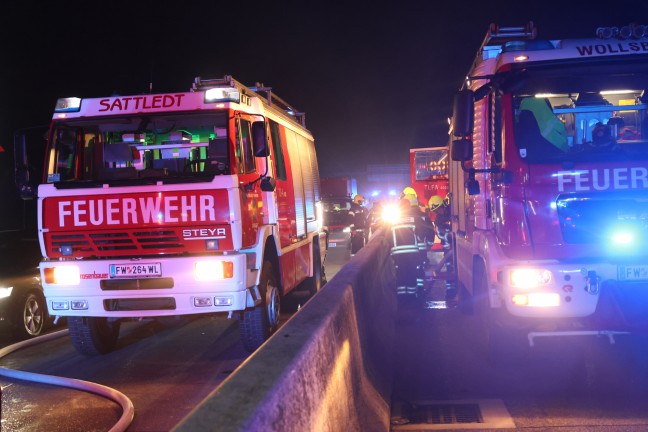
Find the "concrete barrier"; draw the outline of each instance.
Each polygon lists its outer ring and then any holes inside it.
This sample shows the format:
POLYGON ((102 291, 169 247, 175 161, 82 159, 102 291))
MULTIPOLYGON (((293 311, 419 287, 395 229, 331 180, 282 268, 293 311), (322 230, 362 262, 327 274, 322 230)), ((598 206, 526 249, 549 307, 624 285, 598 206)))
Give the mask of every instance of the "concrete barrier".
POLYGON ((389 242, 384 232, 378 232, 364 248, 270 339, 250 357, 220 386, 175 427, 173 431, 260 431, 302 432, 307 431, 388 431, 390 423, 390 398, 393 368, 392 351, 397 304, 389 253, 389 242))

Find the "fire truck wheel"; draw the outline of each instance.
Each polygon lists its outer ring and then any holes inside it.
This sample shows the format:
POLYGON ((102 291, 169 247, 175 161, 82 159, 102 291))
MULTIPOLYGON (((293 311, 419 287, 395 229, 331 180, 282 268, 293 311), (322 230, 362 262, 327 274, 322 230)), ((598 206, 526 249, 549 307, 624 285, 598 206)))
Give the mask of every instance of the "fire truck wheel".
POLYGON ((313 248, 313 276, 308 278, 305 282, 305 289, 311 296, 316 294, 321 288, 325 282, 324 269, 321 263, 321 257, 319 248, 314 243, 313 248))
POLYGON ((79 353, 90 356, 105 354, 112 351, 115 347, 119 334, 121 321, 110 321, 104 317, 69 317, 68 322, 69 334, 73 345, 79 353))
POLYGON ((260 277, 259 289, 262 300, 261 304, 253 308, 245 310, 239 324, 240 334, 243 345, 247 351, 252 352, 262 345, 277 329, 279 324, 281 300, 273 266, 270 261, 265 261, 262 270, 260 277))

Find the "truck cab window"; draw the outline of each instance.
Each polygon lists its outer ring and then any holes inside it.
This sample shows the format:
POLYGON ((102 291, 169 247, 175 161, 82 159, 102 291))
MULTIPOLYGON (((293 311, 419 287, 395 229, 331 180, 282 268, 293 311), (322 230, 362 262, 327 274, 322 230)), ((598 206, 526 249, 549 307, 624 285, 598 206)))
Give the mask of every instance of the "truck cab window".
POLYGON ((502 154, 503 150, 502 145, 503 137, 502 139, 503 128, 502 121, 501 98, 501 92, 496 92, 491 95, 492 123, 492 150, 494 159, 497 164, 502 164, 502 154))
POLYGON ((282 139, 281 135, 280 126, 276 121, 270 120, 270 132, 273 151, 275 159, 276 177, 280 180, 287 180, 285 162, 282 147, 282 139))
POLYGON ((252 145, 251 122, 244 119, 239 119, 237 125, 237 145, 236 150, 238 173, 241 174, 251 172, 255 170, 255 163, 252 145))
MULTIPOLYGON (((48 155, 48 182, 77 180, 92 181, 121 180, 146 182, 153 178, 180 177, 200 177, 206 179, 212 176, 229 174, 229 159, 227 117, 222 114, 200 114, 191 115, 170 114, 148 115, 144 118, 140 115, 87 119, 72 119, 59 122, 55 125, 52 142, 48 155)), ((254 165, 254 159, 248 156, 248 160, 254 165)))
POLYGON ((58 130, 54 138, 54 146, 56 151, 50 154, 50 167, 53 167, 50 171, 54 178, 54 181, 65 181, 74 180, 76 177, 75 169, 77 164, 77 150, 78 142, 76 129, 64 128, 58 130))

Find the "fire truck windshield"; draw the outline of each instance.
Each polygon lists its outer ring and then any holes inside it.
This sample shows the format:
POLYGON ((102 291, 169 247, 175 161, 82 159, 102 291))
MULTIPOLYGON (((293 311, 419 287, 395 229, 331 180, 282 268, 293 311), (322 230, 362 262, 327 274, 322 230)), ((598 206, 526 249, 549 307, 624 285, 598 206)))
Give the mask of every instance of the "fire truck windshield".
POLYGON ((590 69, 587 77, 576 78, 572 68, 567 75, 554 71, 550 74, 545 71, 537 75, 530 71, 520 80, 511 98, 503 98, 511 102, 509 108, 505 102, 503 110, 510 109, 517 148, 521 157, 529 163, 541 163, 634 160, 638 158, 648 158, 648 66, 644 65, 643 70, 622 76, 606 73, 596 74, 597 68, 590 69))
POLYGON ((181 178, 211 177, 230 172, 227 119, 226 114, 174 114, 159 114, 61 120, 54 122, 46 162, 47 182, 60 184, 64 183, 87 182, 126 181, 133 182, 170 177, 181 178))

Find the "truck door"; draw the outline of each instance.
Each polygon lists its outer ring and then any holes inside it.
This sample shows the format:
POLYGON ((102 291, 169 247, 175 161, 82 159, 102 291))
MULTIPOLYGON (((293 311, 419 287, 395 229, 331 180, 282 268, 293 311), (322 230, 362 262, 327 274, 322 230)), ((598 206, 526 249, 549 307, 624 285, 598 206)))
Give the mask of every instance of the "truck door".
POLYGON ((257 180, 259 175, 256 169, 256 162, 253 150, 251 129, 252 119, 241 116, 236 119, 236 165, 239 181, 243 185, 239 188, 241 199, 241 209, 242 231, 243 235, 242 242, 243 247, 252 246, 256 241, 258 228, 262 222, 262 216, 260 203, 262 199, 257 180), (252 184, 251 188, 246 186, 252 184))
POLYGON ((273 155, 276 172, 276 188, 275 192, 277 201, 277 218, 279 234, 280 247, 284 248, 288 246, 292 243, 292 239, 296 236, 296 228, 294 222, 294 196, 292 184, 292 171, 290 167, 291 156, 288 152, 286 140, 286 129, 275 121, 270 120, 270 137, 272 144, 273 155))

